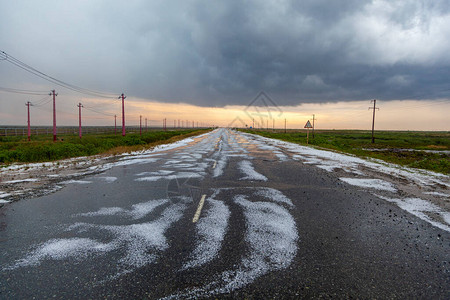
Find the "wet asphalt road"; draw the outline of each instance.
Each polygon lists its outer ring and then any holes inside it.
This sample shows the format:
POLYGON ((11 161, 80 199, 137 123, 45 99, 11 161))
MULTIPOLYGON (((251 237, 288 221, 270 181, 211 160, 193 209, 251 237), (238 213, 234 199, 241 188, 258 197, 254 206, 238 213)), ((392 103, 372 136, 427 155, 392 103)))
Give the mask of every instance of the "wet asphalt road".
POLYGON ((114 298, 254 298, 401 298, 450 299, 450 234, 359 188, 345 184, 332 173, 292 159, 290 153, 267 149, 248 136, 224 129, 220 129, 201 137, 186 146, 140 157, 131 157, 107 171, 66 185, 59 191, 39 198, 27 199, 7 205, 0 209, 0 299, 60 298, 83 299, 114 298), (192 218, 199 211, 198 221, 194 223, 192 218))

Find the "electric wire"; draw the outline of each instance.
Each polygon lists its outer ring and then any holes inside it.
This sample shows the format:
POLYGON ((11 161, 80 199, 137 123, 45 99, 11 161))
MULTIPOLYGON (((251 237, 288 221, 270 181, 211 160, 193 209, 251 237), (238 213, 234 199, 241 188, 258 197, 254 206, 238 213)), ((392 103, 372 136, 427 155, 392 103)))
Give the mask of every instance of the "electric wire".
POLYGON ((429 107, 434 106, 450 104, 450 100, 446 100, 444 101, 434 102, 429 104, 410 106, 400 107, 396 109, 389 109, 383 110, 387 113, 397 113, 400 111, 402 112, 406 110, 411 110, 429 107))
POLYGON ((114 116, 114 114, 102 112, 98 110, 88 106, 84 106, 82 107, 90 111, 100 114, 107 116, 114 116))
POLYGON ((50 98, 45 101, 41 103, 37 104, 33 104, 33 106, 43 106, 51 102, 53 100, 50 98))
POLYGON ((104 98, 117 98, 117 96, 113 96, 113 94, 96 91, 89 89, 80 87, 63 81, 55 78, 44 73, 36 69, 17 59, 3 51, 0 51, 1 59, 10 63, 30 73, 43 79, 65 88, 76 92, 92 96, 104 98))
POLYGON ((36 101, 30 101, 33 106, 42 106, 48 103, 52 100, 50 96, 51 95, 48 95, 36 101))
POLYGON ((46 95, 49 93, 46 91, 39 91, 25 90, 10 88, 4 87, 0 87, 0 91, 12 93, 22 94, 33 95, 46 95))
MULTIPOLYGON (((73 90, 77 90, 79 92, 86 92, 95 94, 100 96, 101 95, 106 95, 106 93, 99 92, 88 89, 82 88, 65 82, 57 79, 42 72, 30 66, 11 56, 7 54, 6 55, 6 60, 20 67, 21 66, 25 68, 27 69, 25 70, 30 70, 48 78, 67 87, 69 87, 73 90)), ((113 96, 109 94, 107 97, 111 97, 113 96)))

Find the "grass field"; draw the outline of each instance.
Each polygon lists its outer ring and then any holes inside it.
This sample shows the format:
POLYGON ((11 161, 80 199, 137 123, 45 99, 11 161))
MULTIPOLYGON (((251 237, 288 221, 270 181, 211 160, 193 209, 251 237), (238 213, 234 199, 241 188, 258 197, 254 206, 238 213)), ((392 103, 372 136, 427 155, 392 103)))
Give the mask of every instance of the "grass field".
MULTIPOLYGON (((420 132, 398 131, 377 131, 375 134, 375 144, 371 143, 371 131, 343 130, 316 130, 314 138, 312 136, 312 132, 310 129, 309 138, 309 144, 324 148, 336 150, 356 155, 362 157, 370 157, 410 167, 430 170, 450 175, 450 132, 420 132)), ((306 130, 290 130, 284 133, 284 131, 244 130, 247 132, 258 134, 266 137, 278 139, 299 144, 306 145, 306 130)))
POLYGON ((118 134, 90 134, 84 135, 81 140, 77 135, 64 135, 58 136, 58 142, 52 142, 52 136, 47 135, 33 136, 30 142, 27 141, 27 137, 18 136, 0 137, 0 165, 15 162, 38 162, 51 161, 74 157, 94 155, 103 153, 114 154, 142 149, 166 142, 172 142, 190 136, 205 132, 208 130, 176 130, 172 131, 150 131, 142 133, 142 136, 136 133, 128 134, 124 137, 118 134))

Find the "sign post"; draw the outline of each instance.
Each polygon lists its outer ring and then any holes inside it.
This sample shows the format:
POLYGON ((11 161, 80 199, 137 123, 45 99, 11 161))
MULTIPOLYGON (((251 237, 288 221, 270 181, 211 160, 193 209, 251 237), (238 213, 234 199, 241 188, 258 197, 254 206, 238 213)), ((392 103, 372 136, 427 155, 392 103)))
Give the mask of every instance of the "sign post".
POLYGON ((309 120, 308 120, 304 127, 305 128, 307 128, 307 143, 308 145, 309 135, 309 129, 312 128, 313 128, 313 127, 310 122, 309 120))

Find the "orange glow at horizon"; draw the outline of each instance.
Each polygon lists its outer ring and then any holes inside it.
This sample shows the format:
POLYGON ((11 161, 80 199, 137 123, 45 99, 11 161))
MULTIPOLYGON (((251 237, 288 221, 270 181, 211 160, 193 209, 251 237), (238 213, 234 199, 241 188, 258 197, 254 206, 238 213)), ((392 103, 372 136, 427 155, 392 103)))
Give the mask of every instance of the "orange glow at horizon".
MULTIPOLYGON (((296 106, 270 107, 250 107, 237 105, 221 107, 202 107, 181 103, 176 104, 170 103, 134 101, 128 101, 126 113, 130 124, 138 124, 140 115, 149 119, 157 126, 161 125, 163 119, 167 118, 167 127, 173 127, 173 120, 203 123, 210 126, 214 125, 224 127, 252 127, 254 118, 255 127, 270 128, 275 124, 275 128, 284 128, 284 118, 288 128, 302 128, 309 119, 312 123, 312 115, 314 114, 316 120, 315 124, 317 129, 370 129, 372 122, 372 113, 370 101, 341 102, 331 103, 307 103, 296 106)), ((376 111, 375 126, 377 130, 437 130, 446 131, 450 130, 450 100, 439 100, 426 102, 414 100, 392 101, 378 101, 376 106, 381 109, 376 111)))
MULTIPOLYGON (((372 115, 370 100, 347 102, 323 103, 305 103, 295 106, 265 107, 249 107, 242 105, 231 105, 223 107, 202 107, 184 103, 165 103, 129 97, 125 101, 126 126, 139 126, 139 117, 142 116, 143 125, 147 117, 148 127, 162 127, 163 119, 167 118, 167 128, 178 126, 178 120, 186 126, 186 122, 191 128, 193 121, 195 126, 206 126, 239 127, 252 126, 254 118, 255 127, 284 128, 285 118, 288 128, 303 128, 308 120, 312 121, 312 114, 316 115, 315 129, 358 129, 367 130, 371 129, 372 115)), ((427 101, 408 100, 386 101, 377 100, 377 108, 375 122, 375 130, 413 130, 450 131, 450 99, 442 99, 441 100, 427 101)), ((112 100, 85 98, 81 99, 74 97, 57 103, 57 126, 76 126, 78 122, 78 111, 73 103, 83 102, 84 108, 82 114, 83 126, 114 126, 114 115, 117 115, 117 126, 121 125, 121 102, 117 100, 112 100)), ((2 109, 0 113, 1 121, 4 125, 11 125, 26 126, 26 116, 21 114, 27 111, 12 112, 2 109)), ((49 126, 51 119, 51 108, 42 109, 32 108, 31 115, 32 126, 49 126)))

